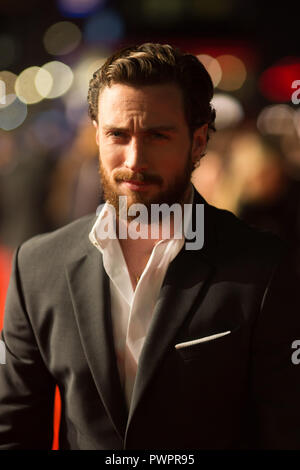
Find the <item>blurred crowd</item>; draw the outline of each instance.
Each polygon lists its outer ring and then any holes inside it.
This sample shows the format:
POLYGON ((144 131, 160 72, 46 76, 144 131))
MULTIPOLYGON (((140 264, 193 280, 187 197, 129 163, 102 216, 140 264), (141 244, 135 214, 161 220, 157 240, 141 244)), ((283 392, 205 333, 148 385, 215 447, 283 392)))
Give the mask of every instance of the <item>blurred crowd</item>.
POLYGON ((299 175, 300 163, 295 162, 291 163, 282 152, 281 147, 275 137, 261 135, 252 123, 244 123, 237 128, 219 131, 210 140, 207 154, 201 161, 200 167, 193 173, 193 181, 198 190, 208 202, 220 208, 229 210, 247 223, 262 230, 267 230, 273 232, 288 243, 294 251, 296 265, 300 272, 300 180, 299 175))

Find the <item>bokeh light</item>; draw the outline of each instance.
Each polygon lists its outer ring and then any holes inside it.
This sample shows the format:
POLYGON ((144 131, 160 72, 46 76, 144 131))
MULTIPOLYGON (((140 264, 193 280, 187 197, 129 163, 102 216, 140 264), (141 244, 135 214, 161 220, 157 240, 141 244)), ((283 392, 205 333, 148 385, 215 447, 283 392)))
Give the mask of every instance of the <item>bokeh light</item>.
POLYGON ((26 104, 19 99, 15 94, 7 94, 7 103, 10 103, 4 106, 0 105, 0 128, 6 131, 10 131, 20 126, 24 121, 27 115, 27 108, 26 104))
POLYGON ((51 61, 44 65, 41 69, 44 72, 39 72, 36 76, 35 80, 35 84, 38 91, 43 97, 49 99, 53 99, 61 96, 67 92, 71 86, 73 81, 73 73, 70 67, 62 62, 56 61, 51 61), (45 76, 41 78, 41 74, 46 72, 50 75, 52 80, 52 85, 50 82, 45 76))
POLYGON ((22 71, 21 74, 17 78, 15 84, 15 91, 18 98, 26 104, 34 104, 40 102, 43 98, 36 88, 35 81, 36 76, 40 70, 40 67, 32 66, 22 71))
POLYGON ((74 84, 73 88, 78 94, 77 100, 82 100, 86 101, 87 94, 89 85, 89 81, 92 79, 93 73, 97 70, 103 65, 107 58, 108 54, 105 54, 105 51, 99 51, 99 54, 86 55, 86 56, 82 58, 74 68, 74 84))
POLYGON ((39 94, 43 97, 47 97, 51 90, 53 85, 53 78, 51 74, 46 69, 42 68, 40 68, 35 76, 34 83, 37 90, 39 94))
POLYGON ((226 54, 225 55, 221 55, 216 58, 221 68, 222 72, 222 77, 220 83, 218 84, 218 88, 225 91, 232 91, 237 90, 242 87, 246 79, 247 74, 245 66, 241 59, 235 56, 226 54))
POLYGON ((69 53, 73 51, 79 44, 81 40, 82 35, 80 30, 76 24, 67 21, 63 21, 54 24, 48 28, 44 35, 43 40, 44 46, 46 50, 49 54, 56 55, 64 55, 69 53))
POLYGON ((257 127, 259 131, 263 134, 278 135, 289 135, 293 134, 295 130, 294 123, 294 110, 289 106, 285 104, 280 104, 276 105, 272 105, 264 107, 257 118, 257 127))
POLYGON ((6 106, 10 105, 15 98, 16 98, 15 91, 15 84, 17 77, 17 75, 9 71, 1 71, 0 74, 0 80, 2 84, 1 93, 1 98, 0 102, 2 106, 1 105, 1 109, 6 106), (5 94, 5 97, 3 97, 3 90, 5 94))
POLYGON ((227 94, 220 93, 216 93, 212 101, 212 105, 216 111, 216 119, 215 123, 217 129, 223 129, 235 125, 243 120, 244 116, 244 112, 241 104, 239 100, 227 94))
POLYGON ((209 55, 203 54, 201 54, 197 56, 197 57, 204 66, 209 74, 212 80, 214 87, 217 87, 220 82, 222 78, 222 70, 219 63, 216 59, 209 55))
POLYGON ((89 15, 95 11, 98 7, 105 4, 105 0, 57 0, 57 6, 60 11, 64 16, 73 17, 84 17, 89 15))
POLYGON ((91 16, 87 21, 84 28, 84 37, 87 42, 91 43, 95 43, 99 42, 108 43, 117 41, 123 37, 124 33, 124 24, 121 17, 117 11, 110 9, 106 9, 96 14, 91 16))
POLYGON ((73 67, 74 75, 74 80, 71 88, 63 98, 65 104, 67 117, 70 122, 75 124, 80 121, 84 112, 86 115, 87 100, 87 96, 89 84, 94 72, 104 63, 110 52, 102 50, 98 50, 95 52, 90 52, 82 56, 79 62, 73 67))
POLYGON ((290 101, 292 94, 294 90, 291 87, 293 81, 300 78, 300 61, 299 59, 292 63, 281 63, 268 68, 262 74, 259 80, 259 86, 260 90, 264 97, 271 101, 279 102, 290 101))

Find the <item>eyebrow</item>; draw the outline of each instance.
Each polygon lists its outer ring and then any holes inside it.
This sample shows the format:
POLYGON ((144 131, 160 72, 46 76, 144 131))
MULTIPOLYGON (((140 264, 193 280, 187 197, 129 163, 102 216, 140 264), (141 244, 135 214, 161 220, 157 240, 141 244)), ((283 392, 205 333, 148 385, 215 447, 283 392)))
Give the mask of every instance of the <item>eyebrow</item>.
MULTIPOLYGON (((142 129, 142 132, 160 131, 171 132, 175 132, 177 131, 177 127, 176 126, 166 125, 160 125, 158 126, 153 126, 142 129)), ((122 127, 106 125, 102 127, 104 131, 128 131, 128 128, 124 127, 122 127)))

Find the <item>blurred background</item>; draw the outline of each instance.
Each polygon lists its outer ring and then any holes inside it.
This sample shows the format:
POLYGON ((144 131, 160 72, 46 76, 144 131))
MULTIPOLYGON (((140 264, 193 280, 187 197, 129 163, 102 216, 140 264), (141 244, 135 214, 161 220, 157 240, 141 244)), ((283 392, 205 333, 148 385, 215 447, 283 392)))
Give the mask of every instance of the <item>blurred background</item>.
MULTIPOLYGON (((193 175, 193 183, 209 203, 233 212, 250 224, 276 233, 293 245, 297 264, 300 270, 300 91, 299 7, 290 2, 272 3, 244 0, 51 0, 45 2, 34 0, 1 0, 0 7, 0 314, 0 329, 2 325, 5 298, 13 252, 19 244, 36 234, 53 230, 85 214, 95 211, 101 198, 94 129, 87 115, 87 93, 89 80, 109 55, 119 47, 151 41, 171 44, 198 56, 211 75, 215 88, 213 104, 217 111, 216 132, 211 136, 206 155, 193 175)), ((57 448, 57 435, 59 415, 59 399, 57 395, 53 449, 57 448)))

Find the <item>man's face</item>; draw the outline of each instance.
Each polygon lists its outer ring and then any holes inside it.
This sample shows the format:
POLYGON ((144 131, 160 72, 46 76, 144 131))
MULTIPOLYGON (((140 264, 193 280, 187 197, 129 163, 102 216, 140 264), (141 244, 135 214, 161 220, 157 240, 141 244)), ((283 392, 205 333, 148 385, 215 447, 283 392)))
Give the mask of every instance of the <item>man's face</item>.
POLYGON ((194 163, 201 155, 205 147, 206 141, 207 124, 196 130, 191 140, 185 117, 181 90, 175 84, 170 84, 136 87, 120 84, 114 84, 110 87, 104 88, 99 98, 99 106, 98 123, 93 122, 97 130, 96 139, 99 147, 100 163, 100 171, 105 199, 117 208, 118 196, 127 196, 128 208, 134 203, 142 203, 149 207, 154 204, 182 202, 187 192, 194 163))

